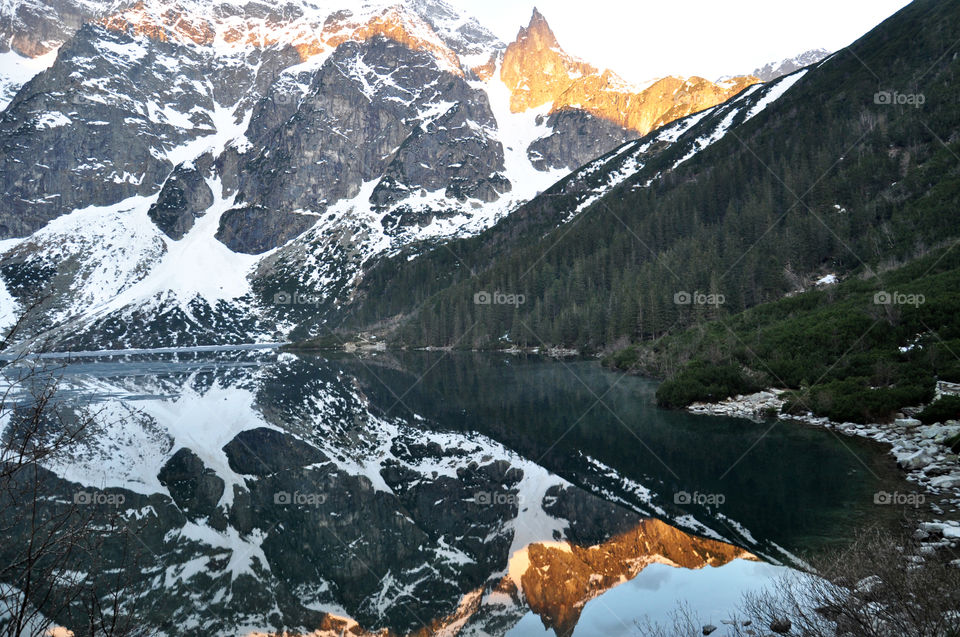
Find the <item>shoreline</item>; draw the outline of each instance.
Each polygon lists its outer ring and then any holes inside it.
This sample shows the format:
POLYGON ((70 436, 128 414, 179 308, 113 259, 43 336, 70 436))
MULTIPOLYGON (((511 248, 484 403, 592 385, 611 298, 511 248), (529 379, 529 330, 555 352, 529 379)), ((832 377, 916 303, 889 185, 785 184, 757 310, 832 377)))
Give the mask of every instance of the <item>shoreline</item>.
MULTIPOLYGON (((713 403, 692 403, 685 410, 695 414, 744 418, 756 421, 776 419, 835 431, 847 436, 864 438, 887 445, 905 479, 919 487, 921 494, 906 494, 879 492, 873 497, 876 505, 912 506, 917 508, 918 518, 914 525, 914 538, 924 543, 924 554, 931 554, 941 548, 956 549, 960 543, 960 459, 942 442, 960 432, 960 422, 951 420, 926 426, 911 416, 920 409, 904 409, 891 424, 877 424, 840 423, 809 413, 799 416, 779 413, 784 401, 780 397, 786 390, 772 388, 757 393, 737 396, 713 403), (919 513, 926 504, 930 513, 919 513)), ((960 559, 953 559, 951 563, 960 568, 960 559)), ((938 384, 938 398, 942 388, 938 384)))

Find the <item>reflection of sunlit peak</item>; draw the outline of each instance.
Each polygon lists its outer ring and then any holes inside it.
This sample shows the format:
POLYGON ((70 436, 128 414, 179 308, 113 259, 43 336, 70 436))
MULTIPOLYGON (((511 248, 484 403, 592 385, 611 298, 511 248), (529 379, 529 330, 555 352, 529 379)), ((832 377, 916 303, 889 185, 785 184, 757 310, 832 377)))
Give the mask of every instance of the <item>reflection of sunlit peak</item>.
POLYGON ((655 563, 686 569, 722 566, 735 559, 757 560, 755 556, 743 549, 729 544, 688 534, 657 519, 645 519, 635 528, 596 545, 583 548, 567 542, 543 542, 533 543, 514 553, 509 560, 508 574, 504 579, 516 586, 518 594, 541 619, 546 627, 553 628, 560 636, 571 634, 586 603, 610 589, 635 577, 646 567, 655 563))
MULTIPOLYGON (((515 552, 509 559, 507 577, 513 581, 518 590, 522 591, 522 578, 531 566, 529 554, 530 549, 534 544, 531 544, 515 552)), ((535 543, 535 545, 547 549, 551 549, 563 552, 572 553, 572 547, 568 542, 547 541, 535 543)))

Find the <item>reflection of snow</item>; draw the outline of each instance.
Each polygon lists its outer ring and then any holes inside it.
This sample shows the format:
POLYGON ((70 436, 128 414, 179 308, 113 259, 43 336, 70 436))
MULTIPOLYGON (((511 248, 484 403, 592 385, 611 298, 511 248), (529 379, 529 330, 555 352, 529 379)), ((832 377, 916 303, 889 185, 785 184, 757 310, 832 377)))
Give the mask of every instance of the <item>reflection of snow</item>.
POLYGON ((631 626, 646 619, 667 626, 673 626, 671 614, 676 611, 680 602, 685 602, 704 622, 720 625, 742 601, 743 594, 770 586, 777 578, 791 573, 789 569, 755 561, 737 559, 723 566, 696 570, 678 569, 665 564, 653 563, 632 580, 609 590, 585 604, 577 626, 577 635, 609 635, 622 633, 624 624, 631 626))
MULTIPOLYGON (((270 426, 253 407, 255 398, 251 390, 235 387, 224 388, 216 384, 202 393, 185 384, 178 396, 155 395, 148 398, 137 396, 135 402, 129 389, 102 381, 84 382, 84 392, 112 397, 94 405, 98 415, 95 428, 89 432, 95 437, 86 443, 83 452, 59 460, 51 468, 65 479, 96 488, 122 488, 142 494, 167 493, 157 477, 164 464, 181 448, 189 448, 227 484, 220 504, 231 505, 234 493, 233 485, 244 486, 243 478, 230 469, 223 447, 241 431, 270 426)), ((145 393, 160 393, 149 389, 145 393)))

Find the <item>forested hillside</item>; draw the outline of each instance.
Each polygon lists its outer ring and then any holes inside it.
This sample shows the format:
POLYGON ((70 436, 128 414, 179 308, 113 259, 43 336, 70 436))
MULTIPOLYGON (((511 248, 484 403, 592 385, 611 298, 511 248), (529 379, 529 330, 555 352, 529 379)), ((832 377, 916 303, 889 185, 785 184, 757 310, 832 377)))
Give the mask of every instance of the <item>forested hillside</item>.
MULTIPOLYGON (((859 277, 755 307, 735 315, 704 323, 656 340, 632 345, 608 355, 604 363, 619 370, 640 372, 669 379, 658 388, 658 403, 668 407, 684 407, 695 401, 717 401, 729 396, 775 387, 793 390, 784 408, 795 413, 811 412, 838 421, 874 422, 886 419, 899 408, 928 403, 934 396, 935 380, 960 381, 960 251, 944 247, 907 265, 863 280, 859 277)), ((960 417, 958 408, 942 419, 960 417)))

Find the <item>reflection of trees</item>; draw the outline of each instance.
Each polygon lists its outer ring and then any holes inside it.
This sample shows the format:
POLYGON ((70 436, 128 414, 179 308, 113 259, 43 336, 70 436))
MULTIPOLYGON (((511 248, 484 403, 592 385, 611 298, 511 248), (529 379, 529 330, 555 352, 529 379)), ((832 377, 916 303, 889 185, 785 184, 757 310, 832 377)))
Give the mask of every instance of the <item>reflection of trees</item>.
MULTIPOLYGON (((654 406, 655 383, 609 372, 590 362, 546 362, 543 358, 476 353, 394 353, 406 371, 376 365, 377 356, 360 361, 345 359, 341 362, 357 378, 375 406, 398 413, 408 408, 450 429, 479 431, 577 484, 589 487, 590 472, 586 470, 583 455, 595 458, 618 473, 660 493, 669 510, 675 492, 682 490, 726 494, 722 513, 746 525, 753 533, 785 546, 818 538, 841 537, 878 511, 870 505, 877 486, 848 448, 866 452, 866 443, 846 441, 843 445, 822 432, 787 423, 762 436, 771 424, 661 410, 654 406), (759 440, 748 456, 736 463, 746 449, 759 440)), ((896 479, 883 454, 859 453, 873 472, 896 479)), ((711 512, 694 511, 700 519, 709 520, 711 512)), ((724 533, 722 522, 708 523, 724 533)))

